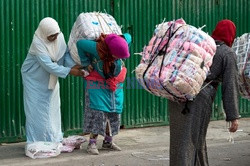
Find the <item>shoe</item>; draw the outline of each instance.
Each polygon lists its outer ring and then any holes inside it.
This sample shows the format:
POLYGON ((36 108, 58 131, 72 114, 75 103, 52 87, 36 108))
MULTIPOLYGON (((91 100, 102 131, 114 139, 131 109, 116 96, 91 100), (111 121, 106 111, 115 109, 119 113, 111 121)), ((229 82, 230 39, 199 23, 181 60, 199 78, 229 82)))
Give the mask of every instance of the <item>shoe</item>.
POLYGON ((99 154, 99 152, 95 143, 91 143, 93 144, 88 144, 87 148, 87 152, 90 154, 97 155, 99 154))
POLYGON ((119 146, 112 142, 109 142, 103 141, 102 148, 108 150, 112 150, 121 151, 121 148, 119 146))

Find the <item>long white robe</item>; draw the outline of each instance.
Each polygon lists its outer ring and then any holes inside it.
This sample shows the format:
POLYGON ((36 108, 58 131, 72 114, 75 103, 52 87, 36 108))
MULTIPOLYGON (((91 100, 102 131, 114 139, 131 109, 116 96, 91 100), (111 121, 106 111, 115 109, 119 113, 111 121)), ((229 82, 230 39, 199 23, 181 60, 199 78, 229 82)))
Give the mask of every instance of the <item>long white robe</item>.
POLYGON ((39 141, 59 142, 62 140, 63 136, 61 129, 61 123, 60 102, 59 85, 58 80, 54 89, 48 89, 50 74, 52 74, 58 77, 65 78, 69 74, 70 70, 74 63, 69 54, 65 54, 57 63, 52 62, 50 56, 46 55, 34 55, 28 54, 22 66, 21 73, 22 73, 23 87, 24 108, 26 117, 26 131, 27 143, 39 141))

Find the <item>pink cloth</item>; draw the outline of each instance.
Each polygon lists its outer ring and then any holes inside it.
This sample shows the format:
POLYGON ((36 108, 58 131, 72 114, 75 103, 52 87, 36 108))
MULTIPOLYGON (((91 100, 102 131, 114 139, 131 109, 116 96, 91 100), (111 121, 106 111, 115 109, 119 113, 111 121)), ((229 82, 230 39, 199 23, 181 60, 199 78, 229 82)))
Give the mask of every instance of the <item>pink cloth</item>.
POLYGON ((105 42, 107 45, 109 49, 111 54, 118 58, 125 59, 125 58, 129 58, 130 54, 129 55, 129 50, 128 45, 125 39, 115 34, 110 34, 105 37, 105 42))

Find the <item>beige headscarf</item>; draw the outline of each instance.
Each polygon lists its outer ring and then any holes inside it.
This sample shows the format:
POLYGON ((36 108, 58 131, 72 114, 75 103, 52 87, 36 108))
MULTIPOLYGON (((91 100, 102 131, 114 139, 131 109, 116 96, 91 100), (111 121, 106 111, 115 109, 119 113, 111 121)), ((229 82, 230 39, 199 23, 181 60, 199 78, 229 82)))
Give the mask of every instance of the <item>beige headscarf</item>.
MULTIPOLYGON (((33 37, 33 40, 29 50, 29 53, 33 55, 46 55, 50 56, 51 60, 55 63, 63 56, 65 52, 67 47, 65 41, 64 36, 60 31, 59 25, 58 24, 53 18, 47 17, 40 21, 39 25, 33 37), (57 33, 61 33, 58 36, 56 40, 52 42, 47 39, 47 37, 57 33)), ((54 89, 58 80, 56 76, 50 73, 50 77, 49 82, 48 89, 54 89)))

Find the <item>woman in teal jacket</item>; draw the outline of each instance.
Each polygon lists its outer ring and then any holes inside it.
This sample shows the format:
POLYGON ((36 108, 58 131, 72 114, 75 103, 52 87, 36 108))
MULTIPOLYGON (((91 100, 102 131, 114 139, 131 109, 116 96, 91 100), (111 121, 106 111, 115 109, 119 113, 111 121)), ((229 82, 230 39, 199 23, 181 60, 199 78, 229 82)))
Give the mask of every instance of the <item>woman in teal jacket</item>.
POLYGON ((115 34, 106 35, 102 34, 97 41, 87 40, 78 40, 77 45, 78 53, 80 57, 81 64, 89 73, 84 82, 85 90, 85 101, 84 124, 83 131, 90 134, 89 144, 86 151, 91 154, 99 154, 96 144, 97 137, 100 133, 104 138, 102 147, 106 149, 115 150, 121 150, 112 140, 113 136, 118 134, 120 126, 120 114, 122 113, 124 96, 123 91, 123 84, 126 74, 126 70, 121 59, 125 59, 130 56, 128 46, 131 41, 131 37, 128 33, 120 36, 115 34))

